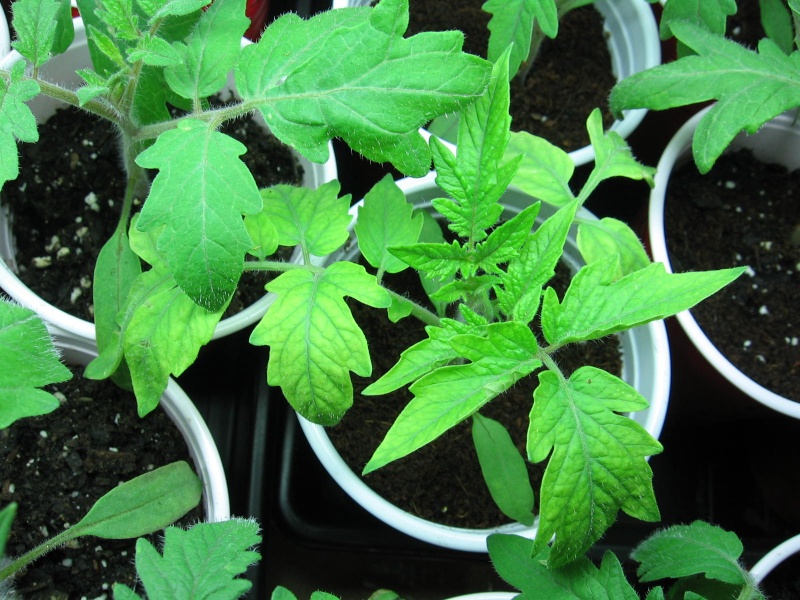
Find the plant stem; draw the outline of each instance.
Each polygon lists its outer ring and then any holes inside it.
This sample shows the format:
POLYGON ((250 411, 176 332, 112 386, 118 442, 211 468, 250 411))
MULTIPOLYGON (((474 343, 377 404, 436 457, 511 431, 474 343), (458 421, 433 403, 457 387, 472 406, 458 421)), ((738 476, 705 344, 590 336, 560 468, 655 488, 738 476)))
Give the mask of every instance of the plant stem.
POLYGON ((311 271, 316 273, 324 271, 324 267, 317 267, 310 264, 299 264, 290 262, 278 261, 245 261, 244 268, 245 271, 268 271, 283 272, 300 269, 311 271))
POLYGON ((0 581, 4 581, 38 558, 50 551, 55 549, 68 541, 77 537, 72 530, 67 530, 46 541, 13 561, 0 571, 0 581))
POLYGON ((427 325, 441 326, 441 321, 439 317, 421 305, 408 298, 389 289, 384 287, 394 299, 400 300, 401 302, 410 304, 412 308, 411 315, 427 325))
POLYGON ((118 112, 109 105, 104 102, 92 99, 82 106, 76 93, 72 91, 55 84, 40 80, 36 80, 40 87, 41 93, 68 105, 85 110, 117 125, 120 125, 120 118, 118 112))

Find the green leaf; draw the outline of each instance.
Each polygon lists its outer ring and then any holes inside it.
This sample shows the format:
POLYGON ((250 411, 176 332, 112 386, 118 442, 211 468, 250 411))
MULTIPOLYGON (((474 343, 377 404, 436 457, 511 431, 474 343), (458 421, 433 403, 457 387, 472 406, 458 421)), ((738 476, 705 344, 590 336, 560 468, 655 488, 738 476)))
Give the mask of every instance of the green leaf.
POLYGON ((42 320, 31 310, 4 300, 0 300, 0 382, 0 429, 7 427, 20 418, 46 414, 58 408, 59 402, 53 395, 38 388, 70 379, 72 374, 60 361, 58 353, 42 320))
POLYGON ((364 469, 365 474, 407 455, 430 442, 480 409, 485 404, 543 364, 537 357, 538 347, 535 337, 529 328, 519 323, 493 323, 485 328, 485 337, 471 334, 455 336, 449 341, 458 354, 473 362, 467 364, 451 365, 438 368, 415 382, 409 389, 415 396, 399 415, 364 469))
POLYGON ((471 244, 485 239, 487 230, 494 226, 502 212, 502 208, 498 202, 510 182, 518 163, 514 160, 501 164, 509 137, 510 117, 509 113, 508 54, 494 66, 491 83, 485 94, 462 112, 458 137, 458 153, 455 157, 444 144, 432 137, 431 143, 437 175, 436 183, 452 197, 433 200, 433 206, 448 219, 448 227, 471 244))
POLYGON ((584 203, 600 182, 613 177, 624 177, 634 180, 644 180, 653 188, 655 168, 644 166, 637 162, 627 144, 617 132, 613 131, 604 132, 601 113, 599 109, 594 109, 587 120, 587 129, 595 154, 595 165, 579 195, 580 202, 584 203))
POLYGON ((242 36, 249 25, 249 20, 245 15, 245 0, 215 0, 203 13, 186 44, 176 43, 174 47, 181 57, 180 61, 164 69, 165 79, 170 88, 180 96, 198 103, 202 99, 219 91, 226 83, 228 74, 235 66, 239 57, 242 36))
POLYGON ((697 574, 726 583, 740 585, 750 582, 752 577, 739 562, 743 551, 742 543, 736 534, 701 521, 696 521, 689 525, 677 525, 657 532, 634 549, 631 557, 640 563, 637 573, 641 581, 647 582, 665 578, 679 578, 697 574))
POLYGON ((461 268, 470 274, 474 273, 475 266, 468 248, 461 245, 456 239, 449 244, 445 243, 419 243, 408 246, 400 246, 392 247, 389 251, 403 263, 423 273, 428 277, 439 281, 452 279, 461 268))
POLYGON ((744 272, 744 268, 674 274, 667 273, 662 263, 655 263, 615 281, 618 270, 616 255, 585 266, 573 278, 561 304, 552 288, 546 289, 542 309, 542 327, 545 337, 550 344, 562 345, 570 342, 595 339, 672 315, 690 308, 734 280, 744 272))
POLYGON ((136 226, 144 232, 164 226, 159 237, 158 246, 178 284, 197 304, 211 311, 217 311, 230 299, 242 272, 244 255, 253 245, 244 226, 242 214, 261 210, 262 201, 252 175, 238 157, 246 151, 241 143, 210 128, 208 124, 194 119, 188 119, 159 136, 155 143, 137 157, 136 162, 142 167, 159 169, 136 226))
POLYGON ((165 531, 162 556, 145 538, 136 541, 136 570, 149 598, 191 598, 195 600, 233 600, 245 594, 252 586, 250 581, 238 577, 251 565, 260 560, 260 555, 251 549, 261 541, 258 524, 253 520, 234 519, 226 521, 209 523, 199 523, 186 530, 169 526, 165 531))
POLYGON ((107 539, 124 539, 140 537, 164 528, 184 515, 200 502, 202 491, 201 482, 186 462, 180 461, 159 468, 122 483, 107 493, 96 502, 83 519, 68 530, 69 540, 81 536, 91 535, 107 539))
POLYGON ((493 565, 504 580, 521 591, 520 599, 546 598, 550 600, 638 600, 638 596, 626 579, 623 569, 616 556, 609 551, 605 552, 599 569, 585 557, 581 557, 572 563, 560 568, 547 567, 549 548, 537 553, 533 550, 533 542, 520 536, 504 534, 493 534, 487 538, 487 546, 493 565))
MULTIPOLYGON (((109 75, 113 73, 117 70, 125 70, 127 67, 124 57, 120 48, 112 37, 105 32, 91 25, 87 22, 86 27, 87 35, 90 41, 90 48, 96 49, 96 53, 102 56, 102 60, 107 64, 107 68, 103 70, 98 69, 103 75, 109 75)), ((94 64, 97 69, 96 59, 93 54, 92 59, 94 64)))
POLYGON ((58 0, 17 0, 14 5, 13 26, 18 38, 12 42, 12 47, 37 68, 44 64, 53 55, 56 42, 56 36, 59 20, 58 18, 62 3, 58 0))
POLYGON ((618 378, 595 367, 580 367, 567 381, 550 370, 539 374, 540 385, 535 389, 528 436, 528 457, 533 463, 549 459, 541 485, 539 525, 534 549, 537 553, 555 536, 548 564, 552 567, 562 566, 578 558, 592 546, 615 520, 619 509, 639 520, 658 521, 659 513, 652 487, 652 472, 645 458, 663 449, 636 421, 617 413, 641 410, 647 407, 647 401, 633 388, 618 378))
POLYGON ((152 12, 153 16, 150 23, 152 23, 167 16, 179 16, 188 15, 200 10, 208 4, 207 0, 167 0, 164 2, 157 2, 153 4, 158 9, 152 12))
POLYGON ((780 0, 759 0, 761 21, 762 25, 767 36, 778 45, 785 54, 790 54, 794 48, 794 35, 791 14, 785 3, 780 0))
POLYGON ((6 545, 10 532, 13 521, 16 515, 17 507, 17 503, 11 502, 0 511, 0 560, 2 560, 5 556, 6 545))
POLYGON ((141 600, 143 599, 130 588, 124 584, 114 583, 112 587, 114 600, 141 600))
POLYGON ((492 14, 488 24, 490 33, 487 54, 488 60, 495 62, 508 47, 512 48, 509 60, 509 68, 512 75, 518 71, 520 66, 527 58, 530 50, 535 18, 543 31, 547 31, 549 37, 555 37, 558 26, 558 16, 554 0, 487 0, 481 9, 492 14))
POLYGON ((516 447, 507 430, 501 423, 483 416, 477 412, 473 415, 472 436, 484 479, 495 502, 504 514, 514 520, 529 526, 533 525, 534 494, 527 471, 526 462, 516 447))
POLYGON ((618 83, 612 91, 610 104, 615 114, 626 108, 647 108, 659 110, 713 100, 718 101, 699 123, 693 138, 693 155, 699 170, 705 174, 740 131, 755 133, 762 124, 788 109, 800 106, 800 55, 797 51, 787 56, 769 39, 761 40, 757 53, 688 22, 675 22, 670 26, 676 37, 697 52, 697 56, 686 56, 676 61, 635 74, 618 83))
POLYGON ((348 227, 352 219, 348 212, 350 204, 350 195, 338 196, 340 185, 335 179, 322 185, 315 189, 278 185, 262 190, 263 208, 256 217, 260 223, 267 221, 276 229, 278 244, 282 246, 291 246, 300 245, 306 254, 325 256, 339 249, 349 238, 348 227))
POLYGON ((297 600, 297 598, 291 591, 286 588, 282 586, 276 586, 271 595, 271 600, 297 600))
POLYGON ((496 290, 500 310, 506 315, 520 322, 529 323, 534 319, 539 307, 542 286, 554 276, 555 268, 563 253, 563 248, 579 205, 576 201, 559 210, 545 221, 528 239, 516 258, 510 261, 506 273, 502 278, 503 285, 496 290))
POLYGON ((101 7, 96 14, 108 27, 114 33, 114 37, 121 40, 136 40, 140 35, 138 20, 133 10, 133 4, 132 0, 103 0, 101 7))
POLYGON ((110 89, 109 80, 90 69, 80 69, 75 72, 88 84, 81 87, 76 90, 80 105, 83 106, 92 99, 98 96, 109 93, 110 89))
POLYGON ((257 103, 272 132, 314 162, 324 162, 328 157, 328 140, 340 136, 352 149, 377 162, 390 162, 405 174, 423 177, 430 169, 430 153, 418 129, 436 116, 461 109, 482 94, 488 81, 490 64, 480 58, 461 52, 464 35, 457 31, 429 33, 403 38, 408 22, 408 0, 383 0, 374 7, 323 12, 305 21, 293 14, 286 14, 275 20, 265 31, 259 42, 244 49, 237 74, 237 87, 245 100, 257 103))
POLYGON ((450 340, 455 336, 474 332, 471 327, 460 322, 449 319, 442 319, 440 327, 429 326, 425 328, 428 337, 403 351, 397 363, 381 377, 363 390, 364 395, 383 395, 396 390, 457 358, 459 354, 451 345, 450 340))
POLYGON ((366 340, 343 299, 346 295, 375 308, 389 308, 391 297, 362 266, 347 262, 336 262, 323 271, 299 270, 285 272, 267 285, 267 290, 276 294, 278 298, 251 334, 250 342, 255 345, 270 345, 270 353, 267 372, 268 384, 280 386, 291 406, 308 420, 324 425, 335 425, 352 404, 352 384, 349 371, 368 377, 372 368, 366 340))
POLYGON ((567 153, 545 139, 523 132, 512 132, 505 156, 509 158, 520 155, 522 160, 512 184, 531 196, 558 207, 566 205, 575 198, 569 187, 569 181, 574 171, 574 163, 567 153))
POLYGON ((132 49, 128 52, 128 59, 133 62, 137 61, 141 61, 146 65, 163 67, 177 65, 183 58, 183 54, 175 47, 162 38, 145 35, 138 39, 136 47, 132 49))
POLYGON ((359 207, 355 230, 358 240, 359 249, 366 260, 380 272, 398 273, 409 266, 389 252, 390 247, 417 243, 423 226, 423 213, 414 213, 413 205, 407 201, 402 191, 395 183, 391 175, 388 174, 365 195, 363 205, 359 207))
POLYGON ((129 293, 134 281, 142 272, 141 263, 131 248, 127 232, 119 227, 102 248, 95 263, 93 283, 93 298, 97 345, 99 355, 87 366, 86 377, 94 379, 106 378, 116 371, 122 360, 123 344, 123 332, 117 317, 125 308, 129 293))
POLYGON ((19 158, 15 139, 25 142, 36 142, 39 138, 35 118, 25 102, 36 96, 40 89, 38 84, 31 80, 24 79, 25 63, 21 61, 12 66, 10 81, 0 77, 0 190, 6 182, 16 178, 19 172, 19 158))
MULTIPOLYGON (((736 0, 676 0, 668 6, 664 3, 663 13, 660 22, 660 36, 662 40, 666 40, 673 36, 670 26, 672 22, 684 20, 692 22, 699 26, 703 26, 722 37, 726 31, 726 24, 728 16, 737 13, 736 0)), ((691 53, 684 44, 677 42, 677 55, 681 57, 691 53)))
POLYGON ((588 264, 598 261, 615 254, 619 256, 619 269, 613 278, 615 280, 633 272, 647 267, 651 262, 648 254, 638 237, 628 224, 612 218, 604 218, 598 221, 588 220, 581 222, 578 230, 577 241, 580 252, 584 260, 588 264))

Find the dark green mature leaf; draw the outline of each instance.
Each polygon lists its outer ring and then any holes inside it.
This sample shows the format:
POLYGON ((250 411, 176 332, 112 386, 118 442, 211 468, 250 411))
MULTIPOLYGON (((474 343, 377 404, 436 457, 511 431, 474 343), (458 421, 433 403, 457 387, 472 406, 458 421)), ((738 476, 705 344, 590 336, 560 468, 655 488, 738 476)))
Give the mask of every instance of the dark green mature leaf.
POLYGON ((454 31, 403 37, 408 21, 407 0, 382 0, 376 7, 324 12, 304 22, 294 14, 283 15, 268 27, 259 42, 243 49, 236 84, 244 100, 256 104, 275 135, 314 162, 324 162, 328 157, 328 139, 340 136, 348 145, 368 158, 380 162, 389 161, 407 175, 421 176, 429 171, 430 153, 418 130, 424 123, 441 114, 458 110, 476 99, 486 88, 490 67, 487 62, 462 52, 463 34, 454 31))
POLYGON ((599 569, 585 556, 562 568, 553 568, 546 566, 550 552, 547 547, 537 554, 533 547, 533 542, 519 536, 503 534, 493 534, 486 540, 491 560, 499 575, 507 582, 521 591, 520 600, 536 600, 543 598, 550 600, 638 600, 638 596, 626 579, 620 563, 616 556, 609 551, 604 554, 599 569))
POLYGON ((637 572, 640 579, 645 582, 653 581, 664 578, 678 578, 698 574, 726 583, 743 585, 749 581, 751 577, 739 561, 743 551, 742 541, 733 533, 701 521, 696 521, 689 525, 676 525, 656 533, 636 547, 631 555, 633 559, 641 563, 637 572))
POLYGON ((535 20, 539 22, 539 26, 551 37, 555 37, 558 27, 558 16, 554 0, 545 0, 541 2, 536 0, 489 0, 482 5, 482 10, 493 14, 487 26, 490 32, 487 54, 488 59, 494 63, 509 47, 513 48, 509 59, 509 70, 512 75, 518 71, 521 64, 527 59, 530 52, 532 34, 535 20))
POLYGON ((549 459, 541 486, 539 523, 534 550, 539 553, 555 535, 548 563, 552 567, 562 566, 581 556, 597 541, 615 520, 619 509, 639 520, 655 521, 660 518, 652 486, 652 471, 645 459, 663 449, 638 423, 621 413, 645 409, 648 403, 636 390, 618 378, 595 367, 580 367, 566 381, 550 370, 539 374, 540 385, 535 389, 528 436, 528 457, 533 463, 549 459))
POLYGON ((169 526, 165 531, 162 554, 144 538, 137 540, 136 549, 136 569, 148 598, 154 600, 170 598, 183 598, 195 600, 233 600, 245 594, 252 586, 250 581, 238 577, 251 565, 260 560, 260 555, 251 549, 261 541, 256 521, 241 519, 232 519, 227 521, 208 523, 199 523, 187 530, 169 526))
MULTIPOLYGON (((705 27, 710 31, 721 36, 725 34, 728 16, 736 13, 737 9, 736 0, 676 0, 664 6, 662 17, 660 21, 660 36, 663 41, 673 36, 670 26, 672 22, 686 20, 705 27)), ((684 44, 678 42, 677 47, 677 53, 679 57, 690 53, 684 44)))
POLYGON ((759 0, 760 9, 761 23, 767 36, 778 45, 785 54, 790 54, 795 47, 795 38, 793 30, 793 22, 791 14, 784 1, 780 0, 759 0))
POLYGON ((202 493, 202 484, 187 462, 179 461, 156 469, 119 485, 107 493, 95 503, 83 519, 68 530, 70 539, 80 536, 92 535, 106 539, 125 539, 139 537, 164 528, 184 515, 199 503, 202 493))
POLYGON ((537 357, 538 346, 531 330, 520 322, 492 323, 485 328, 485 335, 461 335, 451 338, 450 343, 459 354, 473 363, 444 366, 433 371, 415 382, 409 389, 415 396, 399 415, 364 469, 365 474, 403 457, 430 442, 471 415, 485 404, 543 364, 537 357))
POLYGON ((308 420, 324 425, 336 424, 352 404, 353 396, 350 370, 362 376, 369 376, 372 367, 366 340, 343 299, 346 295, 375 308, 388 308, 391 304, 391 297, 362 266, 348 262, 335 262, 323 271, 297 270, 285 272, 267 285, 267 290, 276 294, 278 298, 251 334, 250 340, 253 345, 270 345, 270 353, 267 371, 269 385, 279 385, 292 407, 308 420))
POLYGON ((0 299, 0 429, 7 427, 17 419, 49 413, 58 408, 59 402, 53 395, 37 388, 71 379, 71 373, 61 362, 43 321, 31 310, 4 300, 0 299))
POLYGON ((17 178, 19 171, 19 159, 16 144, 17 139, 23 142, 36 142, 39 138, 35 118, 25 103, 37 95, 40 89, 38 84, 31 80, 23 79, 25 65, 23 60, 12 66, 10 81, 0 76, 0 190, 6 182, 17 178))
POLYGON ((617 113, 623 109, 643 107, 659 110, 701 102, 714 99, 718 101, 699 123, 693 139, 693 152, 695 161, 701 172, 706 173, 737 134, 742 131, 754 133, 761 125, 784 111, 800 105, 800 51, 786 55, 769 39, 761 40, 757 53, 712 33, 706 29, 687 22, 676 22, 670 25, 676 37, 698 53, 633 75, 614 86, 610 100, 611 109, 617 113))
POLYGON ((413 205, 407 201, 402 191, 395 183, 392 175, 388 174, 365 195, 363 205, 359 207, 355 230, 358 240, 359 250, 366 260, 380 272, 396 273, 406 269, 408 265, 388 251, 390 247, 417 243, 423 226, 423 213, 414 213, 413 205))
POLYGON ((245 0, 215 0, 203 13, 188 39, 186 44, 176 42, 173 46, 181 56, 180 61, 164 69, 165 79, 170 88, 180 96, 199 104, 200 100, 218 92, 226 83, 228 74, 238 61, 242 36, 249 25, 249 20, 245 15, 245 0))
POLYGON ((473 415, 472 436, 484 479, 486 482, 493 500, 505 515, 514 520, 529 526, 533 525, 534 494, 530 481, 525 461, 505 427, 499 422, 484 416, 477 412, 473 415))
POLYGON ((737 278, 744 272, 744 268, 674 274, 667 273, 662 263, 655 263, 617 280, 619 257, 613 256, 583 267, 572 280, 563 300, 560 304, 554 289, 548 288, 545 292, 542 309, 542 330, 549 343, 559 345, 577 341, 594 339, 669 316, 690 308, 737 278))
POLYGON ((181 122, 178 127, 162 134, 153 145, 139 155, 136 160, 141 167, 159 169, 136 226, 142 231, 161 230, 157 244, 178 284, 197 304, 213 312, 218 311, 230 298, 242 273, 244 254, 254 246, 244 226, 242 214, 259 212, 263 202, 252 175, 238 156, 246 151, 243 144, 211 128, 202 121, 188 119, 181 122))

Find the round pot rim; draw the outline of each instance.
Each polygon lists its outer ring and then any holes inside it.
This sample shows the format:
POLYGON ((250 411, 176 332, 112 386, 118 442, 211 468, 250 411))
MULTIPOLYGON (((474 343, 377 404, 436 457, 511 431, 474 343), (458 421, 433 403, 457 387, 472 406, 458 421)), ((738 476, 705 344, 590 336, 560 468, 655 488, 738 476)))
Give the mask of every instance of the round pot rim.
POLYGON ((0 59, 10 52, 10 32, 8 23, 5 15, 5 11, 0 8, 0 59))
POLYGON ((756 583, 760 583, 777 567, 785 560, 796 553, 800 552, 800 533, 788 539, 769 551, 750 569, 750 573, 754 578, 756 583))
MULTIPOLYGON (((39 296, 20 279, 5 261, 0 260, 0 287, 21 304, 33 310, 42 317, 50 330, 56 334, 90 340, 96 340, 95 323, 75 316, 49 303, 39 296)), ((218 339, 244 329, 260 320, 274 301, 274 295, 266 293, 261 298, 238 313, 220 320, 215 329, 211 339, 218 339)), ((338 178, 338 169, 332 142, 328 142, 329 158, 327 162, 321 165, 308 161, 293 149, 292 151, 303 166, 309 185, 315 178, 321 184, 338 178)), ((7 231, 0 231, 0 257, 4 252, 13 257, 11 234, 7 227, 9 217, 6 206, 0 205, 0 225, 7 231)), ((73 17, 76 37, 72 44, 77 48, 87 46, 84 21, 79 17, 73 17)), ((24 58, 15 50, 11 50, 7 56, 3 56, 0 45, 0 66, 9 66, 24 58)), ((292 260, 299 261, 301 257, 300 249, 295 249, 292 260)), ((248 39, 242 38, 242 46, 254 43, 248 39)))
MULTIPOLYGON (((673 272, 668 253, 664 221, 664 207, 669 177, 674 167, 690 154, 692 137, 699 121, 712 109, 713 105, 701 110, 684 123, 665 148, 657 166, 654 186, 651 192, 648 214, 648 231, 654 261, 662 262, 669 273, 673 272)), ((676 319, 691 342, 720 375, 748 396, 766 406, 789 416, 800 419, 800 403, 772 391, 753 380, 732 363, 711 341, 694 318, 690 310, 676 314, 676 319)), ((792 116, 784 114, 765 124, 762 129, 772 127, 784 127, 791 122, 792 116)))
MULTIPOLYGON (((493 528, 481 529, 471 529, 443 525, 414 516, 391 503, 369 487, 345 462, 333 445, 324 427, 312 423, 296 413, 299 423, 315 454, 326 469, 341 487, 361 506, 379 519, 399 530, 418 539, 440 546, 457 550, 473 552, 487 552, 486 539, 491 533, 510 533, 533 539, 538 527, 538 515, 532 526, 512 523, 493 528)), ((668 407, 670 383, 670 364, 667 333, 663 320, 642 326, 643 336, 648 334, 654 360, 650 368, 655 382, 646 422, 642 425, 656 440, 660 435, 668 407), (668 351, 654 351, 659 347, 668 351)), ((432 171, 423 178, 405 178, 396 182, 406 195, 434 185, 436 173, 432 171)), ((360 202, 350 208, 353 227, 360 202)), ((582 209, 583 214, 596 218, 588 210, 582 209)))
MULTIPOLYGON (((224 521, 230 519, 230 502, 226 476, 218 449, 207 425, 192 401, 177 383, 171 377, 169 383, 160 400, 160 405, 181 433, 186 443, 203 488, 202 502, 206 521, 211 522, 224 521)), ((55 337, 55 343, 60 352, 87 362, 97 354, 97 350, 87 341, 70 338, 55 337)))

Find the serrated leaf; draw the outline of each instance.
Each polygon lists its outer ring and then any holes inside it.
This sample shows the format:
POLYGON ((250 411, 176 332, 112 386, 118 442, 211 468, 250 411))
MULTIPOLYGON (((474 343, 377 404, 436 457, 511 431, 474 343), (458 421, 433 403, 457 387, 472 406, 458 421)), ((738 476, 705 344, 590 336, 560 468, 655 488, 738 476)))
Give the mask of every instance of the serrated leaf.
POLYGON ((112 587, 113 595, 113 600, 141 600, 143 599, 130 588, 124 584, 114 583, 112 587))
MULTIPOLYGON (((155 3, 157 9, 153 14, 151 23, 169 16, 180 16, 189 15, 200 10, 208 4, 207 0, 166 0, 168 1, 155 3)), ((138 0, 141 6, 143 0, 138 0)))
MULTIPOLYGON (((686 20, 705 27, 709 30, 719 35, 725 35, 728 16, 735 14, 737 10, 736 0, 677 0, 668 6, 664 5, 662 17, 660 21, 660 36, 662 40, 667 40, 673 35, 670 26, 671 22, 686 20)), ((679 43, 678 56, 686 55, 686 50, 679 43)))
POLYGON ((149 598, 191 598, 197 600, 233 600, 240 597, 252 587, 251 581, 237 577, 260 559, 260 555, 251 549, 261 541, 257 522, 241 519, 233 519, 226 521, 207 523, 199 523, 186 530, 169 526, 165 531, 162 555, 145 539, 136 540, 136 563, 137 573, 149 598))
POLYGON ((58 408, 59 402, 53 395, 38 388, 70 379, 72 374, 62 363, 43 321, 31 310, 4 300, 0 299, 0 382, 0 429, 7 427, 20 418, 46 414, 58 408))
POLYGON ((509 113, 508 56, 507 52, 494 66, 491 82, 486 92, 477 101, 462 111, 459 128, 457 157, 453 155, 445 145, 432 137, 431 144, 437 174, 436 183, 452 197, 432 200, 433 206, 448 219, 448 227, 471 245, 484 239, 487 235, 486 231, 495 225, 502 211, 498 201, 510 182, 518 163, 517 159, 501 164, 509 137, 510 117, 509 113))
POLYGON ((215 0, 203 13, 186 43, 175 43, 174 47, 181 57, 180 61, 164 68, 165 79, 171 90, 180 96, 196 103, 220 90, 225 85, 228 74, 237 63, 241 47, 241 38, 249 24, 249 20, 245 15, 245 0, 215 0))
POLYGON ((95 27, 87 24, 86 28, 88 37, 90 41, 90 47, 94 47, 99 54, 111 65, 109 73, 116 69, 124 70, 127 66, 123 54, 111 36, 95 27))
POLYGON ((488 59, 494 63, 509 47, 513 48, 509 59, 509 69, 512 76, 517 72, 530 53, 531 41, 535 20, 539 21, 539 26, 551 37, 555 37, 558 27, 558 16, 554 0, 489 0, 483 4, 481 9, 492 14, 488 24, 490 33, 487 54, 488 59))
POLYGON ((297 598, 291 591, 286 588, 282 586, 276 586, 272 592, 271 597, 270 595, 271 600, 297 600, 297 598))
POLYGON ((239 157, 246 149, 241 143, 210 128, 208 124, 191 118, 159 136, 155 143, 136 157, 136 163, 143 167, 159 169, 140 214, 136 228, 146 231, 164 226, 158 241, 158 246, 178 284, 197 304, 211 311, 217 311, 230 299, 242 272, 244 255, 253 245, 244 226, 242 214, 259 212, 263 203, 251 174, 239 157))
POLYGON ((116 38, 122 40, 136 40, 140 35, 137 16, 134 13, 132 0, 103 0, 101 7, 95 14, 104 22, 113 33, 116 38))
POLYGON ((254 217, 261 221, 267 221, 275 227, 279 245, 284 246, 300 245, 306 254, 325 256, 339 249, 349 237, 348 227, 352 218, 348 212, 350 204, 350 194, 339 197, 340 183, 334 179, 314 189, 281 185, 273 186, 261 191, 263 206, 260 213, 254 217))
POLYGON ((598 261, 615 254, 621 257, 618 264, 619 269, 613 277, 615 280, 633 272, 647 267, 651 262, 646 250, 636 234, 627 223, 611 218, 604 218, 598 221, 587 220, 582 222, 578 228, 577 241, 581 255, 587 264, 598 261))
POLYGON ((128 52, 128 59, 133 62, 140 61, 147 65, 163 67, 176 65, 180 63, 183 57, 181 52, 162 38, 145 35, 138 39, 137 46, 128 52))
POLYGON ((579 195, 579 199, 582 204, 602 181, 615 177, 624 177, 634 180, 644 180, 652 188, 654 184, 653 177, 656 169, 640 164, 633 156, 631 150, 627 144, 618 133, 612 130, 604 132, 601 113, 599 109, 594 109, 587 120, 587 130, 595 155, 595 165, 590 174, 579 195))
POLYGON ((365 388, 362 393, 366 395, 383 395, 396 390, 420 378, 435 369, 446 364, 459 356, 458 352, 451 346, 450 341, 453 337, 471 332, 469 326, 451 319, 442 319, 440 327, 426 326, 427 338, 411 346, 402 352, 400 358, 396 364, 380 378, 365 388))
POLYGON ((516 258, 510 261, 506 273, 502 278, 502 286, 496 288, 499 308, 506 315, 520 322, 530 323, 538 311, 541 295, 542 286, 553 277, 576 212, 579 206, 576 201, 561 209, 544 221, 528 239, 516 258))
POLYGON ((197 304, 177 286, 173 277, 164 268, 154 268, 141 274, 133 283, 122 322, 124 357, 129 368, 140 417, 156 408, 172 374, 178 376, 195 361, 201 347, 209 342, 227 304, 214 312, 208 311, 197 304))
POLYGON ((700 171, 706 173, 739 132, 755 133, 762 124, 788 109, 800 106, 800 54, 796 51, 787 57, 772 41, 766 39, 759 42, 758 52, 749 50, 734 42, 713 34, 706 29, 687 22, 671 23, 673 34, 698 54, 632 75, 616 85, 610 97, 610 105, 615 113, 627 108, 648 108, 658 110, 713 100, 718 101, 699 123, 694 135, 692 147, 695 161, 700 171))
POLYGON ((388 251, 406 264, 419 271, 423 271, 426 276, 440 281, 453 278, 460 269, 470 272, 474 266, 468 249, 462 246, 456 239, 449 244, 445 243, 419 243, 408 246, 399 246, 393 247, 388 251))
POLYGON ((480 58, 460 52, 464 36, 456 31, 429 33, 403 38, 408 22, 408 0, 383 0, 374 7, 323 12, 305 21, 293 14, 282 15, 267 28, 258 43, 244 48, 237 75, 237 87, 245 100, 255 102, 275 135, 313 161, 323 163, 328 157, 328 139, 340 136, 352 149, 377 162, 390 162, 406 175, 423 176, 430 170, 430 153, 418 130, 423 124, 439 115, 456 111, 473 101, 484 91, 489 76, 490 64, 480 58))
POLYGON ((156 469, 120 484, 100 498, 83 518, 68 530, 70 539, 80 536, 92 535, 106 539, 125 539, 143 536, 163 528, 180 518, 199 503, 202 493, 202 484, 187 462, 179 461, 156 469))
POLYGON ((542 310, 542 330, 549 343, 559 345, 581 340, 598 339, 610 334, 670 316, 690 308, 734 280, 744 272, 743 268, 724 269, 715 271, 668 274, 662 263, 655 263, 615 281, 618 270, 616 255, 583 267, 572 280, 562 302, 558 301, 555 291, 549 287, 545 292, 542 310))
POLYGON ((322 271, 296 270, 283 273, 267 285, 267 290, 276 294, 278 298, 251 334, 250 342, 255 345, 270 345, 270 353, 267 372, 268 384, 279 386, 294 409, 307 419, 322 425, 332 425, 339 421, 354 400, 349 371, 368 377, 372 368, 366 340, 343 299, 346 295, 375 308, 389 308, 391 297, 362 266, 347 262, 336 262, 322 271))
POLYGON ((542 364, 537 357, 538 346, 532 331, 521 323, 493 323, 486 327, 484 336, 466 334, 451 338, 450 343, 458 354, 474 362, 438 368, 415 382, 409 389, 415 396, 399 415, 363 470, 365 474, 409 454, 430 442, 471 415, 481 407, 542 364))
POLYGON ((702 573, 708 578, 731 584, 744 585, 751 577, 739 562, 743 551, 742 542, 736 535, 721 528, 701 521, 696 521, 689 525, 676 525, 660 531, 654 534, 634 549, 631 557, 640 563, 637 573, 641 581, 647 582, 665 578, 679 578, 702 573))
POLYGON ((80 105, 83 106, 95 97, 109 93, 109 80, 90 69, 80 69, 75 72, 85 81, 87 85, 81 87, 76 90, 80 105))
POLYGON ((12 42, 11 46, 36 67, 41 66, 52 56, 56 42, 56 32, 58 24, 58 16, 61 9, 61 3, 57 0, 17 0, 14 5, 13 24, 17 39, 12 42))
POLYGON ((768 38, 775 42, 786 55, 790 54, 794 48, 794 40, 793 23, 791 14, 785 3, 781 0, 759 0, 761 23, 768 38))
POLYGON ((499 422, 483 416, 478 411, 473 415, 472 434, 473 442, 477 453, 483 476, 492 497, 496 504, 505 515, 514 520, 529 526, 533 525, 534 494, 530 481, 525 461, 517 449, 506 428, 499 422))
POLYGON ((390 247, 417 243, 423 226, 423 213, 414 213, 414 207, 406 198, 401 189, 396 185, 392 176, 387 174, 364 197, 363 205, 359 207, 355 228, 360 252, 368 262, 380 272, 397 273, 408 268, 408 265, 389 252, 390 247))
POLYGON ((647 401, 633 388, 618 378, 595 367, 580 367, 567 381, 550 370, 540 373, 530 417, 528 436, 528 457, 533 463, 549 459, 541 485, 539 525, 534 551, 539 551, 555 536, 548 564, 552 567, 559 567, 576 559, 592 546, 615 520, 619 509, 640 520, 653 521, 660 519, 652 487, 652 472, 645 457, 661 452, 662 448, 636 421, 617 413, 641 410, 647 407, 647 401))
POLYGON ((36 142, 39 138, 35 118, 25 102, 36 96, 39 92, 39 86, 35 81, 23 79, 25 65, 22 60, 12 67, 10 81, 0 77, 0 190, 6 182, 17 178, 19 171, 19 158, 16 140, 24 142, 36 142))
MULTIPOLYGON (((445 240, 441 227, 437 219, 428 212, 429 211, 418 211, 422 214, 423 220, 423 224, 418 241, 421 243, 443 243, 445 240)), ((430 298, 435 294, 448 280, 442 282, 430 277, 423 272, 419 273, 421 285, 431 301, 439 318, 446 316, 447 304, 430 298)))
POLYGON ((599 570, 585 557, 581 557, 572 563, 560 568, 551 568, 546 565, 550 551, 547 547, 537 554, 534 550, 533 542, 520 536, 504 534, 493 534, 487 538, 487 545, 492 562, 501 577, 507 582, 521 591, 519 598, 525 600, 544 598, 551 600, 638 600, 638 596, 627 581, 617 556, 610 552, 604 553, 599 570))
POLYGON ((568 186, 574 171, 574 163, 567 153, 545 139, 523 132, 512 132, 505 154, 507 158, 520 155, 522 159, 512 184, 531 196, 554 206, 564 206, 576 198, 568 186))

